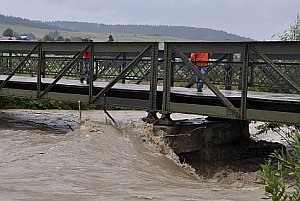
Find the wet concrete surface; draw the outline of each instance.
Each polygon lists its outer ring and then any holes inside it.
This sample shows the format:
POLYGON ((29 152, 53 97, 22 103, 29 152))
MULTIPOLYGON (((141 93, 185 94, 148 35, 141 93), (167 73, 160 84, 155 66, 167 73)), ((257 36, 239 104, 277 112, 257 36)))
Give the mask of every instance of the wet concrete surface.
POLYGON ((8 128, 12 129, 33 130, 40 130, 45 131, 51 133, 57 133, 64 134, 69 132, 73 130, 78 124, 78 120, 72 115, 67 115, 43 112, 29 112, 23 111, 17 112, 12 112, 13 110, 10 112, 3 112, 5 111, 0 112, 0 129, 8 128))

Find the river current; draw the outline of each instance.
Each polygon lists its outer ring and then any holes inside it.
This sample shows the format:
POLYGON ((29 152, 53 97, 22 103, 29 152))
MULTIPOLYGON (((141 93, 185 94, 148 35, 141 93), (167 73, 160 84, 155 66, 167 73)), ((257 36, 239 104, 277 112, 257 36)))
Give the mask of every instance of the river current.
POLYGON ((119 125, 113 125, 101 111, 85 111, 82 117, 84 123, 78 125, 78 111, 54 111, 2 110, 0 116, 0 200, 60 200, 64 201, 91 200, 178 200, 186 201, 207 200, 260 200, 263 196, 263 187, 251 184, 236 185, 236 182, 225 184, 215 179, 204 179, 196 174, 194 169, 188 165, 180 163, 178 158, 166 144, 158 137, 153 136, 151 125, 144 123, 139 119, 146 114, 141 111, 112 111, 111 114, 119 125))

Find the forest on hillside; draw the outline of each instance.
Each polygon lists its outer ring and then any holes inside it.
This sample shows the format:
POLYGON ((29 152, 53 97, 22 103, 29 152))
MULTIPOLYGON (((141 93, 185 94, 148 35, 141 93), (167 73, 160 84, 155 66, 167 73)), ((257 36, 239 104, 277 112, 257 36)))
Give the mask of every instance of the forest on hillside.
POLYGON ((53 22, 46 22, 50 25, 55 26, 75 31, 95 32, 110 33, 118 33, 139 34, 143 35, 164 36, 170 36, 174 37, 194 40, 213 41, 248 41, 252 39, 228 33, 220 30, 216 30, 205 28, 199 28, 182 26, 154 25, 111 25, 91 23, 59 21, 53 22))
POLYGON ((19 25, 27 27, 55 30, 65 31, 88 32, 105 33, 114 34, 118 33, 131 34, 135 34, 155 36, 168 36, 180 38, 185 39, 195 40, 212 41, 248 41, 252 39, 243 37, 233 34, 228 33, 224 31, 205 28, 201 28, 182 26, 155 25, 111 25, 94 23, 82 22, 55 21, 50 22, 46 22, 35 20, 31 20, 18 17, 0 15, 0 24, 4 24, 19 25))
POLYGON ((21 26, 37 28, 43 29, 58 30, 67 30, 61 27, 57 27, 49 24, 42 21, 36 20, 31 20, 18 17, 8 16, 7 16, 0 14, 0 24, 21 25, 19 26, 21 26))

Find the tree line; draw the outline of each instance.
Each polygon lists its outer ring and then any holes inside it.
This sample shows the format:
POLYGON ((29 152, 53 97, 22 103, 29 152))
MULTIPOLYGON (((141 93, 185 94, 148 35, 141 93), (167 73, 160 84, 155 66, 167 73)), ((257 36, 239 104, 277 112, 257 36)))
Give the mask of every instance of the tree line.
POLYGON ((120 33, 135 34, 157 36, 168 36, 186 39, 196 40, 211 41, 250 41, 251 39, 246 37, 242 37, 234 34, 231 34, 221 30, 215 30, 207 28, 201 28, 182 26, 155 25, 111 25, 94 23, 80 22, 58 21, 52 22, 46 22, 47 24, 67 29, 74 31, 80 31, 84 30, 87 32, 115 33, 120 33))
POLYGON ((71 39, 67 37, 65 38, 56 30, 52 32, 51 31, 47 34, 41 39, 39 39, 32 33, 21 33, 21 34, 13 30, 12 28, 8 27, 2 34, 2 36, 9 37, 14 37, 18 40, 26 40, 45 41, 63 41, 67 42, 76 41, 81 41, 84 39, 81 37, 74 37, 71 39))
MULTIPOLYGON (((90 38, 86 38, 78 36, 69 38, 70 37, 63 37, 57 30, 53 31, 50 31, 47 35, 46 33, 42 39, 38 39, 33 33, 24 33, 20 34, 12 29, 8 27, 2 34, 2 36, 10 37, 14 37, 18 40, 28 40, 43 41, 56 42, 54 41, 65 42, 80 42, 93 40, 90 38)), ((114 39, 112 35, 110 34, 108 37, 108 42, 114 42, 114 39)))
POLYGON ((4 24, 19 25, 29 27, 39 28, 42 29, 59 30, 66 30, 66 31, 68 30, 60 27, 58 27, 51 25, 50 25, 42 21, 36 20, 31 20, 18 17, 11 16, 7 16, 0 14, 0 24, 4 24))

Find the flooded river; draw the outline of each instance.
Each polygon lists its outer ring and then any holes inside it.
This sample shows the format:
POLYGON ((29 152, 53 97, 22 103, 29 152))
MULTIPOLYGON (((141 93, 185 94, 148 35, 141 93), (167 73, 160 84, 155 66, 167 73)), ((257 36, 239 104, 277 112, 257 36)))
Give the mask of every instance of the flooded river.
POLYGON ((207 200, 259 200, 264 197, 262 187, 251 184, 223 183, 215 179, 204 179, 196 175, 194 169, 184 164, 179 163, 179 159, 163 142, 152 135, 151 126, 142 122, 140 118, 146 116, 145 112, 139 111, 114 111, 110 112, 117 122, 118 126, 111 125, 102 111, 85 111, 82 117, 85 121, 82 125, 78 125, 78 111, 33 111, 1 110, 0 115, 0 200, 60 200, 65 201, 88 200, 180 200, 184 201, 207 200))

